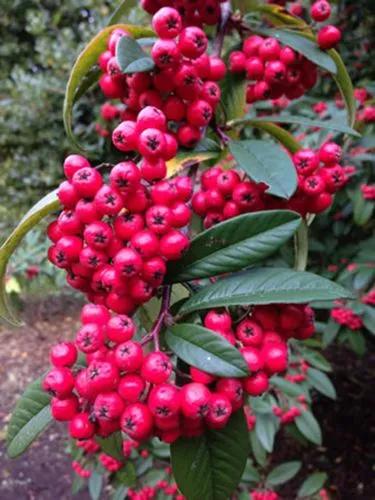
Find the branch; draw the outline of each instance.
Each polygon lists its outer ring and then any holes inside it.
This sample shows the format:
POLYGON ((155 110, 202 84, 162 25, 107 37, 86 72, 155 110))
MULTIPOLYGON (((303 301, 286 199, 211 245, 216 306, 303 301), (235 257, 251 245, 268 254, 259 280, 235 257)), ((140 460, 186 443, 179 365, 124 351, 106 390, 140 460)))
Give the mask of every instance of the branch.
POLYGON ((308 256, 308 227, 305 221, 303 220, 299 228, 294 236, 294 244, 295 254, 294 269, 298 271, 303 271, 306 269, 308 256))
POLYGON ((150 333, 142 340, 142 344, 147 342, 153 338, 154 343, 155 351, 160 351, 160 342, 159 338, 160 332, 164 325, 165 321, 169 314, 170 301, 171 297, 171 286, 169 285, 164 287, 162 297, 162 301, 161 306, 158 317, 155 322, 150 333))
POLYGON ((221 21, 214 41, 214 45, 213 54, 220 57, 223 46, 225 36, 227 28, 227 25, 230 19, 231 13, 231 4, 230 0, 220 4, 221 12, 221 21))

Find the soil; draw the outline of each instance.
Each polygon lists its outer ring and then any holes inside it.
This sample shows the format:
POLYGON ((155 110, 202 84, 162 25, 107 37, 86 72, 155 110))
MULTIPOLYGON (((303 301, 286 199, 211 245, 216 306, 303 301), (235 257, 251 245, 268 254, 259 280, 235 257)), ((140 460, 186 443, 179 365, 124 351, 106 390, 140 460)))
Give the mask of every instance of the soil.
MULTIPOLYGON (((28 301, 23 312, 25 325, 18 329, 0 325, 1 344, 0 357, 0 391, 1 395, 0 418, 0 500, 67 500, 73 498, 71 491, 72 472, 69 458, 64 452, 66 434, 62 425, 54 425, 17 460, 8 459, 5 452, 5 430, 12 408, 27 384, 44 372, 48 364, 49 346, 59 339, 72 339, 78 323, 78 310, 77 301, 59 296, 43 302, 28 301)), ((372 385, 375 367, 375 349, 360 359, 342 346, 335 346, 327 354, 334 367, 333 379, 338 395, 337 402, 321 397, 314 403, 314 412, 324 431, 324 446, 302 448, 285 436, 278 442, 275 458, 277 462, 301 458, 304 463, 304 471, 298 474, 297 478, 279 490, 283 500, 292 500, 306 473, 318 470, 327 472, 329 476, 329 493, 338 500, 375 499, 375 478, 374 474, 375 444, 374 392, 372 385)), ((88 494, 81 491, 74 499, 87 500, 88 494)))

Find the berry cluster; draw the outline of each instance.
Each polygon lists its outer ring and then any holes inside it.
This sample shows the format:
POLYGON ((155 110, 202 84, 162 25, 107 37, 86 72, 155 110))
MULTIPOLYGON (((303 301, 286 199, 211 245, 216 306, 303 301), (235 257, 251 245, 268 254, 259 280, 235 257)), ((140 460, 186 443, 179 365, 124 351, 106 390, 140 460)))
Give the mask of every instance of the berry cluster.
POLYGON ((362 195, 365 200, 374 201, 375 199, 375 185, 362 184, 361 187, 360 185, 362 195))
POLYGON ((345 326, 352 330, 360 330, 363 326, 363 322, 360 316, 353 312, 350 308, 346 307, 336 307, 331 310, 331 318, 337 323, 343 326, 345 326))
POLYGON ((205 24, 210 25, 216 25, 219 23, 221 16, 220 4, 226 1, 224 0, 208 0, 204 2, 200 2, 195 0, 168 0, 170 1, 162 0, 141 0, 141 5, 144 10, 152 15, 154 14, 162 7, 168 6, 177 9, 181 16, 184 25, 193 26, 198 26, 200 27, 205 24))
MULTIPOLYGON (((341 31, 336 27, 332 25, 325 25, 319 29, 317 36, 317 40, 318 44, 321 49, 326 50, 333 48, 340 42, 341 38, 341 31)), ((331 8, 330 3, 326 0, 316 0, 312 5, 310 9, 310 15, 313 21, 320 23, 326 21, 330 16, 331 12, 331 8)))
POLYGON ((53 221, 48 228, 48 235, 53 243, 49 250, 49 258, 52 263, 67 271, 67 282, 74 288, 83 291, 92 302, 104 304, 115 312, 129 314, 138 305, 148 301, 162 282, 166 271, 166 261, 179 259, 189 245, 189 238, 180 230, 190 222, 191 214, 186 204, 192 193, 192 184, 190 178, 180 176, 168 181, 162 180, 151 185, 144 181, 149 177, 144 164, 140 170, 133 161, 124 161, 112 167, 107 184, 99 171, 91 166, 83 156, 71 155, 65 160, 64 169, 67 179, 59 186, 58 197, 64 208, 57 220, 53 221))
POLYGON ((303 215, 310 213, 319 213, 325 210, 332 204, 333 194, 344 186, 347 181, 347 177, 344 169, 339 163, 341 156, 341 148, 336 144, 331 142, 325 144, 316 152, 310 149, 302 149, 293 155, 293 160, 298 176, 298 187, 296 193, 286 202, 266 193, 267 186, 262 183, 255 183, 234 169, 225 170, 220 166, 212 167, 201 174, 201 189, 196 192, 192 199, 192 206, 195 213, 204 218, 204 227, 208 228, 215 224, 243 213, 253 212, 270 209, 289 209, 294 210, 303 215))
MULTIPOLYGON (((141 441, 155 435, 169 444, 181 436, 191 437, 201 435, 206 427, 217 429, 224 428, 232 413, 244 406, 244 392, 255 397, 268 389, 270 375, 285 371, 288 365, 287 340, 292 337, 302 339, 308 338, 314 333, 313 312, 309 306, 297 305, 256 306, 250 315, 234 323, 230 314, 224 310, 211 310, 204 316, 204 326, 222 336, 239 349, 249 368, 251 375, 243 379, 215 377, 194 367, 190 367, 190 373, 185 376, 191 380, 181 387, 174 382, 172 361, 166 353, 160 351, 148 352, 144 347, 150 339, 146 336, 139 341, 135 340, 136 327, 132 319, 124 314, 112 315, 104 305, 89 304, 83 307, 81 315, 82 326, 76 334, 75 343, 63 342, 52 347, 50 358, 53 367, 43 380, 43 388, 53 394, 51 410, 54 419, 61 421, 69 421, 69 433, 75 439, 90 439, 95 435, 106 436, 121 429, 131 440, 141 441), (87 367, 77 371, 73 368, 77 360, 78 350, 85 355, 87 367)), ((134 446, 132 441, 126 441, 130 445, 124 450, 128 456, 134 446)))
POLYGON ((77 461, 72 461, 72 465, 71 463, 72 468, 77 475, 84 479, 88 479, 91 475, 92 474, 91 470, 85 468, 77 461))
POLYGON ((281 497, 275 492, 271 490, 254 490, 250 492, 250 500, 277 500, 281 497))
POLYGON ((317 70, 314 64, 287 46, 282 46, 276 38, 270 37, 266 38, 258 35, 253 35, 244 40, 241 51, 232 51, 229 58, 229 70, 234 73, 245 74, 247 79, 252 82, 247 86, 246 99, 249 104, 260 100, 277 99, 285 95, 289 99, 297 99, 314 86, 317 80, 317 70))
MULTIPOLYGON (((122 36, 129 36, 122 30, 114 30, 108 41, 108 49, 99 58, 99 65, 104 72, 99 81, 100 87, 107 98, 120 98, 127 108, 120 112, 122 121, 114 131, 112 137, 115 147, 123 152, 138 151, 145 159, 146 163, 155 163, 172 158, 176 154, 177 142, 180 146, 191 148, 201 139, 203 130, 208 124, 220 99, 220 89, 217 82, 225 76, 226 66, 220 58, 206 54, 208 42, 206 34, 199 27, 193 26, 182 27, 182 18, 176 9, 165 7, 156 12, 153 18, 153 27, 159 37, 151 49, 151 56, 155 64, 155 70, 127 75, 122 74, 115 54, 117 43, 122 36)), ((107 117, 114 118, 116 112, 112 104, 104 110, 107 117)))
POLYGON ((100 453, 98 457, 99 462, 101 463, 104 468, 110 472, 115 472, 119 470, 123 465, 123 463, 110 455, 104 453, 100 453))

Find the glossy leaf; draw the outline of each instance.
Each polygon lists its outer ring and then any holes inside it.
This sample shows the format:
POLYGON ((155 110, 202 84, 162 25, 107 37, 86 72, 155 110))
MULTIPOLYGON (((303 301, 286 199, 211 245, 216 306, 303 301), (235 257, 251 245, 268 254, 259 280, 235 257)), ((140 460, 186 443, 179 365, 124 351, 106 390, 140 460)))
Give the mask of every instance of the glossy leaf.
POLYGON ((9 457, 14 458, 22 454, 53 420, 50 410, 50 402, 51 398, 41 387, 41 379, 39 378, 28 386, 18 401, 12 414, 9 424, 7 434, 7 452, 9 457))
POLYGON ((298 498, 308 497, 318 492, 323 486, 328 477, 326 473, 322 472, 315 472, 307 477, 307 478, 303 483, 298 491, 298 498))
POLYGON ((287 395, 291 397, 297 397, 301 395, 306 395, 305 391, 297 384, 295 384, 289 381, 284 378, 277 376, 273 376, 270 380, 271 385, 275 387, 283 392, 287 395))
POLYGON ((178 262, 169 264, 167 279, 170 282, 188 281, 193 279, 213 276, 224 273, 236 271, 247 267, 269 256, 276 251, 294 234, 301 222, 300 216, 292 211, 267 211, 241 215, 218 224, 199 234, 192 240, 188 251, 178 262))
POLYGON ((173 473, 179 488, 184 496, 191 500, 227 500, 231 495, 239 482, 245 467, 249 451, 248 432, 245 418, 242 409, 234 414, 225 428, 219 431, 207 430, 205 434, 200 437, 190 438, 181 438, 171 445, 171 456, 173 473))
POLYGON ((272 414, 258 414, 256 420, 255 431, 258 438, 260 442, 264 448, 267 452, 271 453, 273 449, 275 436, 278 429, 279 425, 277 418, 272 414))
POLYGON ((332 399, 336 399, 336 391, 332 383, 326 374, 314 368, 309 368, 307 372, 308 380, 311 385, 318 391, 323 394, 332 399))
POLYGON ((11 256, 25 235, 37 224, 45 217, 59 208, 59 202, 57 198, 57 191, 53 191, 44 197, 31 208, 21 220, 17 227, 13 231, 0 248, 0 317, 15 325, 21 324, 16 318, 10 307, 5 289, 5 279, 8 262, 11 256))
POLYGON ((118 27, 126 31, 135 38, 139 38, 153 35, 153 31, 149 28, 123 24, 116 24, 105 28, 96 35, 88 44, 80 54, 74 64, 67 84, 64 101, 63 114, 64 125, 67 136, 78 151, 86 152, 78 143, 74 136, 72 128, 72 116, 74 103, 77 101, 77 96, 81 96, 83 92, 76 93, 82 84, 82 82, 87 76, 95 65, 100 54, 106 50, 107 39, 112 31, 118 27))
POLYGON ((103 452, 119 460, 123 460, 124 458, 122 447, 122 438, 120 432, 116 432, 107 437, 96 437, 97 442, 99 443, 103 452))
POLYGON ((250 178, 257 182, 262 182, 268 185, 267 193, 272 194, 281 198, 289 199, 293 194, 297 187, 297 177, 296 170, 289 155, 277 145, 271 142, 260 140, 246 140, 244 141, 232 141, 229 145, 230 150, 238 164, 240 168, 248 174, 250 178))
POLYGON ((333 76, 342 96, 347 110, 348 116, 348 125, 352 128, 355 122, 356 112, 356 102, 354 96, 354 91, 352 82, 345 65, 339 53, 334 49, 328 51, 330 55, 335 62, 337 69, 337 74, 333 76))
POLYGON ((127 74, 150 71, 154 68, 155 64, 153 60, 132 37, 122 37, 117 44, 116 55, 120 68, 123 74, 127 74))
POLYGON ((103 484, 103 478, 102 474, 101 474, 95 470, 93 470, 89 478, 88 485, 89 492, 91 500, 99 500, 101 495, 103 484))
POLYGON ((313 62, 318 66, 333 74, 337 74, 338 70, 335 62, 329 53, 326 51, 321 50, 315 40, 308 38, 302 34, 285 29, 282 30, 261 28, 254 30, 258 33, 273 37, 280 41, 282 43, 292 48, 299 53, 305 56, 309 60, 313 62))
POLYGON ((322 445, 322 435, 321 430, 319 424, 312 413, 307 410, 302 410, 301 415, 296 418, 295 423, 300 432, 305 436, 308 440, 317 445, 322 445))
POLYGON ((294 477, 298 473, 301 468, 302 464, 300 461, 290 461, 279 465, 272 470, 268 475, 266 479, 266 483, 272 486, 276 486, 285 483, 294 477))
POLYGON ((257 268, 219 280, 215 283, 203 288, 186 301, 181 308, 179 314, 184 315, 194 311, 217 307, 240 305, 257 305, 277 303, 305 303, 314 300, 328 300, 340 298, 351 298, 351 293, 335 283, 311 273, 295 271, 283 268, 257 268))
POLYGON ((198 325, 185 323, 176 325, 169 328, 165 335, 165 339, 169 347, 179 358, 193 366, 212 374, 222 377, 246 377, 249 373, 246 363, 240 352, 225 339, 213 331, 198 325))
MULTIPOLYGON (((360 137, 360 135, 357 131, 350 127, 340 122, 333 120, 320 120, 310 119, 303 116, 282 114, 278 116, 276 115, 267 116, 266 119, 267 122, 278 123, 293 124, 298 125, 305 127, 315 127, 334 131, 339 132, 358 137, 360 137)), ((263 122, 265 118, 252 118, 250 122, 263 122)))

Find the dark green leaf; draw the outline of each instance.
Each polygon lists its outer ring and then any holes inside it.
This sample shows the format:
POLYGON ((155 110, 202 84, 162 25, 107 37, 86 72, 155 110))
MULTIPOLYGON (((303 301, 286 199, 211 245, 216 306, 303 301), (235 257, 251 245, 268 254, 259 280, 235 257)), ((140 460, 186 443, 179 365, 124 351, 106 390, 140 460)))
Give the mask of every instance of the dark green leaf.
POLYGON ((354 95, 353 85, 345 65, 339 53, 334 49, 327 51, 334 61, 337 68, 337 74, 333 76, 343 98, 348 114, 348 125, 352 128, 355 122, 356 112, 356 103, 354 95))
POLYGON ((351 293, 335 283, 311 273, 295 271, 283 268, 257 268, 219 280, 215 283, 205 287, 195 294, 182 305, 179 315, 185 315, 193 311, 216 307, 252 304, 256 305, 278 303, 303 303, 315 300, 327 300, 339 298, 351 298, 351 293))
POLYGON ((187 281, 194 279, 213 276, 242 269, 269 256, 281 247, 296 231, 301 221, 300 216, 292 211, 267 211, 241 215, 216 225, 201 233, 192 240, 189 250, 178 262, 169 264, 167 280, 170 282, 187 281))
POLYGON ((124 456, 122 450, 122 438, 120 432, 116 432, 105 438, 100 437, 96 437, 97 441, 100 445, 103 452, 119 460, 123 460, 124 456))
POLYGON ((309 476, 303 483, 300 488, 298 492, 298 498, 306 497, 310 496, 318 492, 323 486, 328 477, 326 473, 322 472, 315 472, 309 476))
POLYGON ((18 401, 10 419, 7 434, 7 452, 10 458, 14 458, 22 454, 32 443, 46 428, 52 421, 52 416, 50 410, 50 402, 51 398, 41 387, 41 379, 39 378, 28 386, 18 401))
POLYGON ((257 463, 263 467, 264 467, 267 461, 267 456, 266 451, 263 447, 259 440, 255 431, 256 430, 254 430, 250 432, 250 441, 252 453, 257 463))
POLYGON ((288 199, 292 196, 297 187, 297 176, 295 167, 289 155, 277 145, 271 142, 260 140, 247 140, 243 141, 232 141, 229 145, 230 150, 238 164, 240 168, 248 174, 250 178, 257 182, 262 182, 268 185, 267 193, 283 198, 288 199))
POLYGON ((247 460, 246 466, 243 474, 241 480, 242 481, 250 483, 251 482, 258 483, 261 479, 260 475, 257 470, 252 464, 252 460, 247 460))
POLYGON ((364 226, 371 219, 374 209, 375 204, 371 201, 364 199, 363 195, 360 189, 358 189, 351 195, 353 206, 353 216, 355 224, 360 226, 364 226))
POLYGON ((209 430, 199 438, 181 438, 171 445, 171 452, 173 473, 180 491, 190 500, 227 500, 235 489, 241 478, 245 467, 249 449, 247 424, 242 411, 237 411, 231 418, 227 426, 219 431, 209 430))
POLYGON ((332 371, 331 365, 330 364, 323 356, 323 355, 318 352, 307 348, 302 351, 303 356, 309 364, 321 370, 329 372, 332 371))
POLYGON ((123 74, 128 74, 149 71, 153 69, 155 65, 153 60, 132 37, 122 37, 117 44, 116 55, 119 65, 123 74))
POLYGON ((263 28, 255 30, 263 34, 274 37, 284 44, 290 46, 299 53, 303 54, 306 58, 313 62, 317 65, 331 73, 336 75, 338 70, 335 62, 329 53, 320 49, 316 42, 300 34, 288 30, 266 29, 263 28))
POLYGON ((103 483, 103 478, 102 474, 101 474, 95 470, 92 472, 88 482, 88 487, 90 496, 92 500, 99 500, 101 494, 103 483))
POLYGON ((331 344, 333 341, 337 336, 340 330, 341 325, 332 320, 330 320, 325 327, 323 331, 322 341, 323 345, 324 348, 331 344))
POLYGON ((270 380, 271 385, 272 385, 279 389, 287 395, 291 397, 297 397, 301 395, 305 395, 304 389, 299 386, 299 385, 291 383, 291 382, 281 377, 277 376, 273 376, 270 380))
POLYGON ((364 336, 360 330, 354 330, 356 331, 348 330, 348 338, 349 344, 352 350, 360 357, 364 355, 366 351, 366 341, 364 336))
POLYGON ((5 289, 5 277, 8 263, 13 253, 27 233, 47 215, 57 210, 60 206, 57 197, 57 191, 53 191, 45 196, 32 207, 21 220, 16 228, 12 232, 0 248, 0 317, 15 325, 20 324, 14 315, 9 305, 5 289))
POLYGON ((300 414, 295 420, 296 425, 299 430, 307 439, 315 444, 320 445, 322 444, 322 437, 321 430, 319 424, 311 412, 307 410, 302 410, 301 416, 300 414))
POLYGON ((373 307, 367 306, 366 305, 365 310, 362 319, 365 327, 366 327, 369 332, 375 335, 375 310, 373 307))
POLYGON ((247 83, 244 77, 232 73, 228 71, 221 83, 221 105, 218 107, 219 111, 223 113, 225 117, 225 121, 228 121, 239 118, 244 115, 246 108, 246 89, 247 83))
POLYGON ((282 115, 276 116, 277 115, 268 116, 265 118, 251 118, 252 122, 264 121, 278 123, 293 124, 300 125, 306 127, 316 127, 331 130, 348 134, 353 136, 360 137, 360 135, 357 131, 346 125, 340 122, 332 120, 321 120, 309 119, 303 116, 280 114, 282 115))
POLYGON ((212 374, 223 377, 245 377, 249 374, 246 363, 240 352, 225 339, 221 336, 210 330, 198 325, 185 323, 173 326, 168 329, 165 335, 165 339, 168 345, 177 356, 191 365, 212 374))
POLYGON ((315 389, 328 397, 332 399, 336 399, 336 392, 334 387, 332 383, 325 373, 313 368, 309 368, 307 372, 309 382, 315 389))
POLYGON ((302 464, 300 461, 289 461, 291 462, 286 462, 274 468, 268 475, 266 479, 266 483, 272 486, 276 486, 285 483, 294 477, 298 473, 301 468, 302 464))
POLYGON ((123 467, 117 471, 115 475, 115 479, 116 483, 119 483, 124 486, 129 487, 133 487, 136 485, 137 479, 137 475, 134 464, 132 461, 127 461, 123 467))
POLYGON ((276 433, 278 429, 279 425, 277 418, 272 414, 258 414, 256 420, 255 431, 258 438, 265 450, 271 453, 273 449, 274 441, 276 433))

